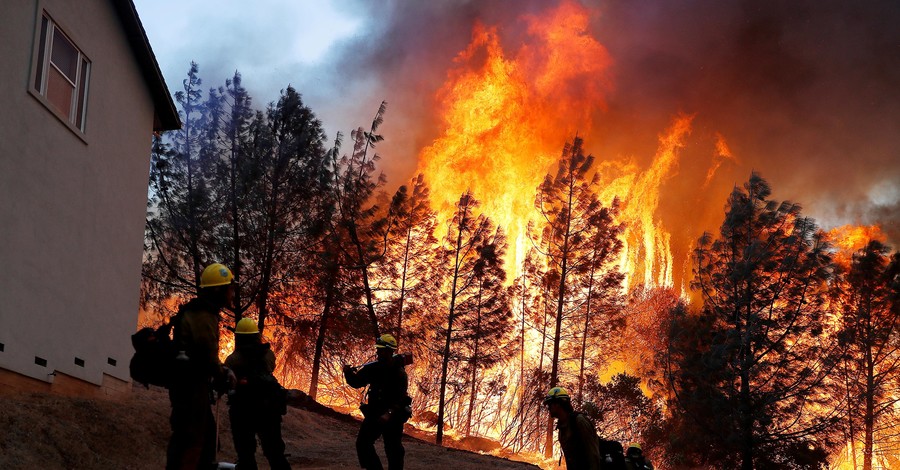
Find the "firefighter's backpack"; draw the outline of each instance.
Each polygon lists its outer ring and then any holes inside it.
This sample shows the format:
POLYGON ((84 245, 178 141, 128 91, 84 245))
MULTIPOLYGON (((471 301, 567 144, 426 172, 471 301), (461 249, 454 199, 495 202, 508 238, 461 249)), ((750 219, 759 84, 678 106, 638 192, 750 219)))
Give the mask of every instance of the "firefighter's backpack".
POLYGON ((135 350, 129 365, 129 369, 132 379, 148 388, 150 384, 168 388, 173 380, 177 348, 170 335, 176 315, 172 320, 157 328, 146 327, 139 330, 131 336, 132 344, 135 350))

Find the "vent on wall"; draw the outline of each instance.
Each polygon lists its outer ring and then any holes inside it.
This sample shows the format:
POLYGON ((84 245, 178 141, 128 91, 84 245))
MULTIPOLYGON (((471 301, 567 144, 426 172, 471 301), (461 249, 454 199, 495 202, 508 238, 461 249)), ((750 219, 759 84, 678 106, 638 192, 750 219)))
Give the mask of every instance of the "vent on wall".
POLYGON ((46 367, 47 365, 47 360, 43 358, 36 356, 35 357, 35 364, 40 365, 38 366, 46 367))
POLYGON ((84 367, 85 363, 86 362, 82 359, 77 357, 75 357, 74 362, 76 366, 84 367))
POLYGON ((3 352, 4 350, 4 343, 0 343, 0 352, 3 352))
POLYGON ((116 360, 112 358, 108 358, 108 360, 107 361, 109 365, 115 366, 117 365, 117 361, 116 360))

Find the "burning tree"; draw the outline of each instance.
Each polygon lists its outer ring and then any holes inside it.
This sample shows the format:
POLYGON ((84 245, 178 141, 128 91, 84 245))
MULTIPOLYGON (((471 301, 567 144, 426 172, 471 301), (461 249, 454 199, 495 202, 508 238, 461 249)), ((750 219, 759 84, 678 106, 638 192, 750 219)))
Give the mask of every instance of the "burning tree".
MULTIPOLYGON (((472 421, 477 399, 482 395, 480 390, 484 373, 506 357, 503 346, 506 338, 511 329, 511 313, 509 301, 509 291, 503 286, 506 276, 503 261, 506 249, 506 242, 502 231, 498 228, 488 243, 478 247, 477 258, 473 267, 473 282, 472 293, 457 305, 458 313, 456 329, 458 333, 459 349, 468 369, 469 400, 465 428, 466 437, 472 434, 472 421)), ((476 425, 484 420, 479 419, 476 425)))
MULTIPOLYGON (((593 156, 583 154, 583 140, 576 137, 572 143, 565 143, 555 175, 548 174, 538 189, 535 204, 541 218, 542 228, 535 245, 546 260, 547 276, 552 297, 547 300, 555 324, 552 342, 552 355, 549 388, 559 384, 560 368, 560 355, 564 328, 568 333, 566 337, 579 330, 583 332, 582 364, 590 326, 592 302, 619 289, 622 278, 611 266, 621 248, 621 244, 616 237, 621 228, 613 221, 617 205, 615 201, 611 207, 603 207, 595 189, 598 179, 597 175, 589 176, 594 160, 593 156), (583 326, 572 322, 583 307, 583 326)), ((553 440, 553 420, 548 416, 545 437, 545 458, 552 456, 553 440)))
POLYGON ((704 453, 716 453, 717 467, 744 468, 796 468, 800 461, 823 461, 827 456, 823 431, 835 423, 834 404, 822 382, 835 367, 833 339, 825 334, 826 284, 832 273, 828 246, 812 220, 802 217, 798 204, 772 201, 769 184, 754 172, 743 190, 736 188, 730 195, 718 239, 705 233, 696 248, 694 288, 702 295, 703 305, 697 320, 683 315, 676 323, 670 351, 675 367, 667 377, 694 440, 705 442, 704 453))
POLYGON ((474 214, 479 202, 467 191, 461 196, 444 238, 442 267, 448 272, 445 281, 447 288, 445 294, 448 304, 446 322, 439 331, 443 346, 441 353, 441 368, 436 443, 442 444, 447 401, 446 397, 450 362, 459 360, 461 347, 456 343, 467 338, 466 328, 472 326, 472 315, 482 315, 484 306, 503 316, 504 310, 497 311, 499 293, 497 289, 502 288, 502 278, 498 284, 496 269, 505 244, 504 236, 487 216, 474 214))
POLYGON ((837 382, 843 387, 847 398, 847 415, 845 423, 855 462, 857 440, 862 439, 863 470, 872 470, 875 459, 875 449, 879 447, 883 456, 897 453, 900 431, 897 403, 900 398, 900 253, 889 254, 890 249, 878 241, 873 240, 853 255, 849 271, 835 286, 835 304, 841 315, 840 341, 844 352, 837 382))
POLYGON ((351 133, 353 148, 350 154, 337 159, 340 137, 336 141, 333 164, 336 174, 333 188, 336 193, 335 199, 337 212, 330 229, 342 242, 335 245, 348 268, 356 271, 360 280, 371 337, 378 337, 380 331, 376 310, 371 270, 373 265, 382 259, 386 251, 390 214, 385 215, 374 199, 378 189, 386 183, 386 176, 382 173, 376 173, 376 163, 380 158, 377 154, 369 155, 369 150, 384 138, 376 132, 383 121, 387 103, 382 102, 368 131, 360 127, 351 133))
POLYGON ((424 321, 430 306, 434 301, 437 292, 435 279, 438 275, 435 256, 439 244, 434 234, 437 224, 435 211, 431 208, 428 187, 422 175, 418 175, 412 180, 411 188, 405 185, 398 189, 391 202, 392 223, 389 229, 387 251, 377 267, 377 276, 380 282, 379 288, 388 306, 385 316, 397 339, 402 343, 405 336, 422 339, 426 330, 424 321), (414 322, 408 329, 404 329, 404 320, 414 322))
POLYGON ((623 442, 632 442, 639 441, 650 449, 660 448, 665 440, 663 434, 664 417, 661 403, 646 396, 640 388, 640 378, 624 373, 615 375, 608 383, 602 385, 596 376, 589 378, 586 395, 596 407, 586 406, 585 410, 590 418, 596 423, 598 434, 607 439, 613 439, 623 442))

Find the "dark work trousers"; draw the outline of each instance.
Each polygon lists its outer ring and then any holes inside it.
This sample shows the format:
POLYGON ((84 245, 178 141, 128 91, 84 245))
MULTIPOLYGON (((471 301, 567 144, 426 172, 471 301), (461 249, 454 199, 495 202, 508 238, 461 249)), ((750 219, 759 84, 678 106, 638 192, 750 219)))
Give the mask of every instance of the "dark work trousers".
POLYGON ((282 419, 280 413, 265 412, 251 407, 234 405, 229 408, 233 441, 238 458, 237 470, 254 470, 258 469, 255 457, 256 447, 256 438, 258 434, 263 452, 267 459, 272 470, 287 470, 291 468, 285 456, 285 445, 282 438, 281 427, 282 419))
POLYGON ((210 385, 208 380, 199 377, 178 382, 170 387, 169 394, 172 410, 170 420, 172 434, 168 445, 166 470, 182 470, 209 469, 214 463, 215 456, 216 426, 210 403, 210 385))
POLYGON ((383 437, 385 451, 387 458, 389 470, 403 470, 405 450, 401 442, 403 431, 403 421, 392 420, 385 423, 377 417, 365 418, 362 423, 356 442, 357 453, 361 467, 370 470, 382 470, 383 466, 375 450, 374 444, 379 436, 383 437))

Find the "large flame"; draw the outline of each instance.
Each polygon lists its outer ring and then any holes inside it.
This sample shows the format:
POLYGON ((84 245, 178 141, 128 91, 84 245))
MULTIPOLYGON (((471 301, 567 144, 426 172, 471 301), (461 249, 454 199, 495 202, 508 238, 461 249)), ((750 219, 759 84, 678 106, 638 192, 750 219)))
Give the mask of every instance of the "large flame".
POLYGON ((565 142, 579 132, 591 129, 591 113, 604 104, 604 95, 609 86, 605 76, 611 61, 604 47, 586 33, 588 13, 576 3, 565 3, 543 19, 526 17, 527 33, 531 40, 511 57, 503 51, 497 29, 476 24, 471 45, 456 58, 457 66, 440 92, 444 128, 438 138, 420 153, 420 168, 431 186, 434 205, 445 217, 463 192, 470 189, 482 204, 482 210, 496 221, 520 247, 525 225, 533 210, 535 190, 544 176, 554 164, 565 142))
POLYGON ((649 168, 642 173, 634 164, 623 165, 616 162, 606 162, 600 169, 606 175, 601 192, 603 200, 610 201, 615 197, 620 198, 622 206, 620 219, 625 225, 623 240, 624 246, 620 268, 626 275, 626 288, 639 283, 649 287, 671 286, 673 282, 673 258, 670 246, 671 236, 662 226, 655 213, 659 205, 661 186, 672 174, 677 165, 678 153, 685 145, 685 140, 691 129, 692 116, 678 116, 667 132, 660 136, 658 149, 649 168))
POLYGON ((828 238, 836 250, 834 257, 835 262, 845 266, 849 266, 852 260, 853 254, 863 248, 871 241, 875 240, 885 242, 887 238, 886 236, 878 225, 865 226, 861 225, 846 225, 834 228, 828 231, 828 238))
MULTIPOLYGON (((612 87, 606 77, 611 61, 604 47, 587 33, 588 12, 573 2, 566 2, 543 18, 529 17, 525 19, 530 41, 511 56, 503 50, 497 29, 476 23, 471 44, 456 57, 457 66, 440 92, 441 110, 444 127, 440 136, 420 154, 420 168, 430 183, 436 209, 446 217, 461 194, 469 188, 482 203, 482 210, 493 218, 516 241, 510 257, 522 256, 524 228, 534 212, 533 202, 536 187, 556 162, 564 143, 579 133, 589 132, 592 127, 592 116, 604 107, 604 95, 612 87)), ((626 227, 621 268, 628 276, 627 285, 671 286, 673 265, 669 233, 660 226, 656 213, 660 188, 676 168, 678 154, 689 132, 692 117, 680 116, 660 139, 659 148, 649 169, 642 171, 631 161, 607 161, 599 165, 603 183, 598 189, 607 205, 617 196, 623 205, 620 220, 626 227)), ((515 269, 520 261, 511 259, 508 267, 515 269)))

